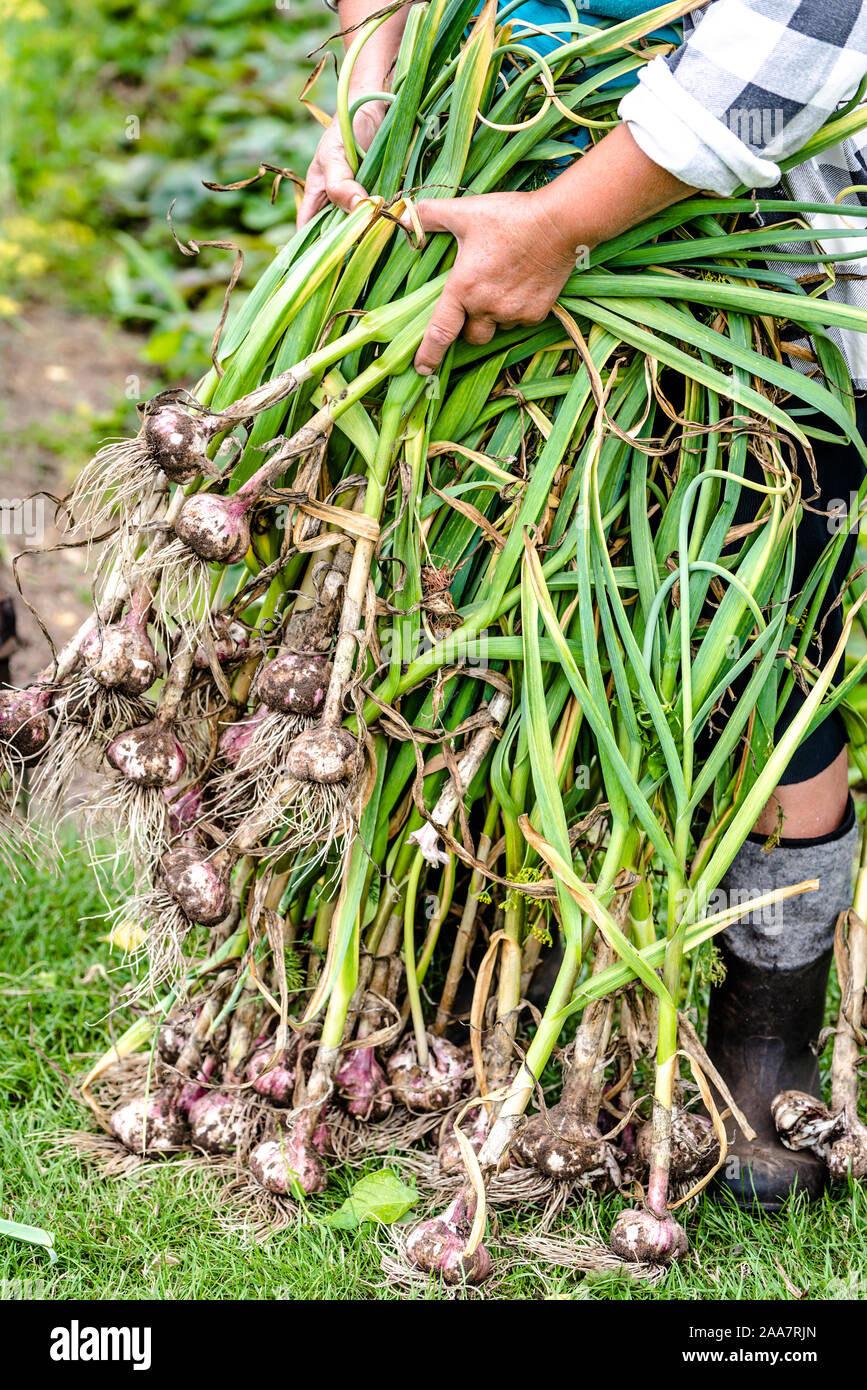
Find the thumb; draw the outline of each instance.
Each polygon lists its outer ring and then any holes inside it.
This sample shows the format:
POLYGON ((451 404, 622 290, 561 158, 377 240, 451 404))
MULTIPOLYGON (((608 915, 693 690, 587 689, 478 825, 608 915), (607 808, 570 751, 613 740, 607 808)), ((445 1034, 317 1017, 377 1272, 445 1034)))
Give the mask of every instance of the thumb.
MULTIPOLYGON (((443 232, 458 236, 463 226, 463 217, 459 199, 423 199, 414 206, 424 232, 443 232)), ((405 220, 408 214, 404 214, 405 220)))
POLYGON ((349 179, 342 179, 327 185, 328 199, 347 213, 353 211, 356 206, 368 196, 365 189, 356 181, 349 179))
POLYGON ((450 290, 448 283, 437 303, 414 359, 415 370, 422 375, 430 375, 441 363, 447 349, 460 333, 465 321, 466 313, 456 293, 450 290))
POLYGON ((366 190, 354 177, 341 145, 337 149, 328 151, 323 157, 322 163, 325 188, 329 201, 349 213, 357 203, 367 196, 366 190))

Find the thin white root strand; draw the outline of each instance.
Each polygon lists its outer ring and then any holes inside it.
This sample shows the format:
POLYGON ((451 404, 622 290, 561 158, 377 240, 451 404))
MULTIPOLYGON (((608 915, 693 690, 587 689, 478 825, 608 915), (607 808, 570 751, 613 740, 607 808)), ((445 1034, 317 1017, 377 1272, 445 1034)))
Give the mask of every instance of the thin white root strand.
POLYGON ((256 807, 271 800, 279 783, 286 753, 297 735, 314 722, 309 718, 270 711, 260 720, 241 721, 237 727, 251 726, 252 731, 249 743, 243 748, 234 766, 220 773, 213 781, 210 788, 213 798, 213 813, 223 819, 235 822, 252 814, 256 807))

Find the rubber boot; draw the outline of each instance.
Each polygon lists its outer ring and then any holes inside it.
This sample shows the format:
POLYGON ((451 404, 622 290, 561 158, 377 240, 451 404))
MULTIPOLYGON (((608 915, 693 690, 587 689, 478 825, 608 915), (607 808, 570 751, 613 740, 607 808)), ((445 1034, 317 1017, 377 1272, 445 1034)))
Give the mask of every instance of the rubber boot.
POLYGON ((729 902, 755 897, 771 889, 817 877, 819 889, 750 915, 729 927, 718 941, 726 972, 724 982, 711 990, 706 1049, 757 1136, 748 1142, 732 1117, 727 1120, 728 1155, 710 1190, 729 1193, 740 1206, 777 1213, 793 1193, 802 1193, 811 1201, 821 1196, 827 1178, 824 1164, 811 1153, 788 1151, 778 1139, 770 1113, 771 1100, 780 1090, 797 1089, 820 1097, 819 1071, 815 1046, 823 1024, 826 992, 837 916, 851 901, 851 884, 857 836, 853 804, 838 831, 814 841, 784 840, 768 854, 760 837, 751 837, 737 856, 721 886, 729 902))
POLYGON ((707 1052, 728 1085, 734 1099, 757 1134, 755 1140, 748 1142, 731 1116, 726 1122, 728 1149, 726 1161, 714 1179, 714 1188, 728 1190, 740 1206, 750 1207, 756 1204, 769 1213, 779 1211, 793 1191, 804 1192, 810 1201, 820 1197, 826 1181, 826 1166, 810 1152, 791 1152, 779 1142, 770 1112, 771 1101, 780 1091, 791 1088, 820 1096, 818 1060, 812 1048, 822 1027, 831 954, 829 950, 803 969, 786 971, 765 969, 744 961, 722 947, 727 979, 712 991, 708 1023, 707 1052))

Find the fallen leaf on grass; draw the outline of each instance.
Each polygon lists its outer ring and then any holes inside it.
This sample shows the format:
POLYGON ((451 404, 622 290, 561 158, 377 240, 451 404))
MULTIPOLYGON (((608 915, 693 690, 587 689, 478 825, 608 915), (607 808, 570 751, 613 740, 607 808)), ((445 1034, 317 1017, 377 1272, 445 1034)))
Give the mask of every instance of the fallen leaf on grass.
POLYGON ((406 1185, 390 1170, 382 1170, 359 1180, 340 1208, 325 1218, 325 1223, 337 1229, 356 1229, 366 1220, 378 1221, 383 1224, 391 1224, 405 1215, 418 1202, 418 1192, 415 1187, 406 1185))
POLYGON ((0 1236, 45 1248, 48 1252, 50 1259, 53 1263, 57 1258, 54 1248, 54 1235, 41 1228, 31 1226, 5 1219, 0 1219, 0 1236))

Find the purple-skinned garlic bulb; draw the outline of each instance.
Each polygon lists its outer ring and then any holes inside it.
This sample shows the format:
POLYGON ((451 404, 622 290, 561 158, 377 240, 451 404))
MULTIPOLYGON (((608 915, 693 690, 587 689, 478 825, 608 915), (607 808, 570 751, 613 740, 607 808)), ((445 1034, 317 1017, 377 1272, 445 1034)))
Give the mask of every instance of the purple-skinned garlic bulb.
POLYGON ((110 1122, 112 1133, 130 1152, 149 1157, 177 1151, 185 1145, 187 1138, 186 1118, 181 1109, 166 1096, 154 1098, 140 1097, 123 1104, 113 1115, 110 1122))
POLYGON ((128 612, 115 623, 95 628, 85 637, 81 647, 81 658, 86 671, 99 686, 132 697, 143 695, 153 684, 160 672, 160 664, 147 630, 147 621, 151 600, 149 593, 139 593, 133 597, 128 612))
POLYGON ((204 795, 200 785, 194 784, 183 788, 172 786, 163 789, 163 795, 168 807, 169 827, 173 838, 192 833, 204 814, 204 795))
MULTIPOLYGON (((218 664, 223 665, 240 660, 247 654, 249 644, 247 631, 241 623, 216 620, 213 644, 214 652, 218 664)), ((198 670, 206 670, 210 668, 210 661, 204 645, 200 644, 195 649, 193 665, 198 670)))
POLYGON ((430 1112, 447 1109, 460 1098, 469 1070, 466 1057, 461 1050, 444 1038, 430 1035, 428 1039, 429 1051, 427 1068, 420 1066, 417 1046, 414 1036, 406 1037, 388 1059, 387 1070, 394 1097, 412 1111, 430 1112))
POLYGON ((266 664, 257 678, 255 693, 265 706, 276 713, 314 717, 321 711, 327 691, 331 668, 326 656, 317 654, 307 655, 288 652, 278 656, 266 664))
POLYGON ((298 781, 334 785, 349 780, 355 765, 358 744, 350 731, 343 728, 317 725, 298 735, 288 751, 286 761, 286 772, 298 781))
POLYGON ((252 1175, 261 1186, 276 1194, 284 1196, 297 1196, 299 1191, 305 1195, 312 1195, 324 1191, 327 1184, 325 1168, 315 1144, 298 1129, 281 1133, 280 1138, 263 1141, 252 1151, 248 1163, 252 1175))
POLYGON ((246 1075, 255 1092, 279 1106, 289 1106, 292 1102, 294 1088, 297 1073, 294 1049, 285 1049, 275 1059, 273 1041, 269 1039, 256 1048, 247 1066, 246 1075))
POLYGON ((160 861, 160 877, 162 885, 190 921, 211 927, 224 920, 231 908, 231 882, 232 856, 224 851, 214 851, 198 844, 182 844, 169 850, 160 861))
POLYGON ((485 1245, 480 1242, 472 1252, 466 1253, 472 1226, 473 1211, 464 1193, 460 1193, 440 1217, 422 1222, 414 1229, 407 1242, 406 1251, 409 1258, 419 1268, 438 1275, 449 1285, 481 1283, 489 1274, 493 1265, 485 1245))
POLYGON ((51 736, 51 722, 49 713, 52 697, 51 689, 41 686, 31 686, 22 689, 10 688, 0 689, 0 744, 6 745, 13 755, 23 759, 36 756, 43 751, 51 736))
POLYGON ((212 1154, 231 1154, 242 1146, 247 1132, 248 1122, 244 1104, 237 1093, 228 1094, 220 1091, 208 1090, 191 1105, 189 1112, 189 1125, 192 1144, 197 1148, 212 1154))
POLYGON ((683 1229, 670 1214, 659 1216, 645 1208, 624 1210, 618 1216, 612 1229, 610 1243, 612 1252, 624 1261, 654 1265, 666 1265, 682 1259, 688 1251, 688 1241, 683 1229))
POLYGON ((380 1120, 388 1114, 393 1104, 385 1072, 377 1061, 373 1047, 361 1047, 348 1051, 335 1075, 335 1085, 350 1114, 365 1120, 380 1120))
POLYGON ((187 498, 174 524, 175 533, 196 555, 210 563, 233 564, 243 559, 250 545, 249 502, 238 494, 226 497, 204 491, 187 498))
POLYGON ((145 788, 167 787, 179 782, 187 766, 186 755, 170 724, 156 718, 144 725, 119 733, 110 743, 107 750, 107 760, 128 781, 145 788))

